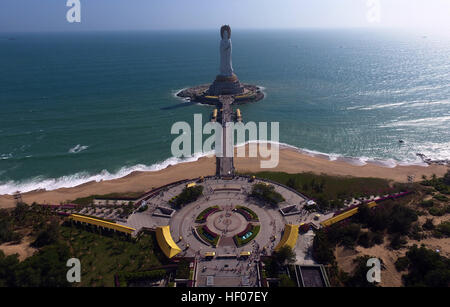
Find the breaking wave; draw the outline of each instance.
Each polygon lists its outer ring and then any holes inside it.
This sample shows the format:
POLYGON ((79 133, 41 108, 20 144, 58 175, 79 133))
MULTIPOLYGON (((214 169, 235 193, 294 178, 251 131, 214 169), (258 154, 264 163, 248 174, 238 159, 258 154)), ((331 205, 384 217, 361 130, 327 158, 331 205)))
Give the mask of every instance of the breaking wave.
POLYGON ((78 153, 87 149, 90 146, 83 146, 79 144, 77 144, 77 145, 70 149, 69 150, 68 152, 71 153, 78 153))
MULTIPOLYGON (((194 162, 203 157, 214 155, 214 151, 203 153, 196 153, 190 157, 182 158, 171 157, 161 162, 150 165, 140 164, 124 167, 115 172, 111 172, 104 170, 96 174, 91 174, 87 172, 82 172, 57 178, 46 178, 42 176, 23 181, 10 181, 0 183, 0 195, 7 194, 12 194, 18 191, 23 193, 38 190, 54 190, 62 188, 69 188, 81 185, 92 181, 98 182, 112 180, 122 178, 134 172, 150 172, 159 171, 178 164, 194 162)), ((265 143, 278 145, 282 149, 288 149, 296 151, 300 153, 333 161, 341 161, 353 165, 362 166, 368 164, 372 164, 384 167, 392 168, 398 165, 409 165, 428 166, 419 158, 415 161, 407 161, 403 162, 392 159, 378 159, 366 157, 347 157, 340 154, 332 153, 327 153, 296 147, 286 143, 267 141, 249 141, 235 145, 237 147, 255 143, 265 143)), ((77 148, 82 148, 82 145, 77 148)))
POLYGON ((140 171, 144 172, 149 171, 158 171, 177 164, 193 162, 197 161, 201 158, 213 154, 213 152, 208 153, 193 154, 193 156, 185 158, 170 158, 158 163, 153 164, 149 166, 144 164, 139 164, 132 166, 122 168, 115 172, 111 172, 104 170, 97 174, 91 174, 87 172, 81 172, 57 178, 47 178, 40 176, 28 180, 20 181, 9 181, 0 183, 0 195, 8 194, 12 194, 18 191, 24 193, 37 190, 45 190, 49 191, 64 188, 69 188, 81 185, 92 181, 98 182, 118 179, 126 176, 134 172, 140 171))

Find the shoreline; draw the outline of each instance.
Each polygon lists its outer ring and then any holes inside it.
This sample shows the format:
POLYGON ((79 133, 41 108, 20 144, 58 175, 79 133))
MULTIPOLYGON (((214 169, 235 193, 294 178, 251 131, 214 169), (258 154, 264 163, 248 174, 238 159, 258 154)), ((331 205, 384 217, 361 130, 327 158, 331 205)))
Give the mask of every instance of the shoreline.
MULTIPOLYGON (((138 172, 156 172, 178 164, 195 162, 204 157, 210 156, 214 156, 214 152, 208 152, 206 153, 195 153, 192 157, 182 158, 178 158, 170 157, 164 160, 148 165, 142 164, 124 166, 113 172, 106 170, 91 174, 86 171, 80 171, 75 173, 54 178, 36 178, 20 181, 11 181, 0 183, 0 195, 12 195, 19 191, 23 194, 40 190, 52 191, 57 189, 78 187, 86 183, 108 181, 124 178, 133 173, 138 172)), ((390 158, 383 159, 379 158, 372 158, 363 156, 359 157, 346 156, 339 154, 322 152, 298 147, 285 143, 267 141, 248 141, 242 144, 235 145, 235 149, 244 146, 249 146, 252 144, 268 144, 269 147, 273 145, 278 145, 281 150, 291 150, 303 155, 320 158, 329 161, 338 161, 357 166, 374 165, 389 168, 393 168, 397 166, 421 166, 426 167, 434 165, 440 165, 446 167, 450 167, 450 159, 440 159, 434 160, 423 154, 417 153, 415 161, 401 161, 390 158)))
MULTIPOLYGON (((341 159, 330 160, 327 156, 305 153, 298 150, 280 145, 279 165, 272 169, 260 169, 260 157, 250 158, 235 158, 235 167, 238 172, 258 172, 262 171, 294 173, 310 172, 335 176, 368 177, 382 178, 399 182, 407 182, 407 177, 413 175, 415 181, 420 181, 423 174, 429 177, 434 174, 441 178, 450 167, 441 165, 430 165, 426 166, 414 165, 398 165, 390 167, 369 163, 362 165, 353 164, 341 159)), ((215 174, 216 167, 214 155, 209 155, 192 162, 187 162, 169 166, 161 170, 155 171, 135 171, 121 178, 97 182, 91 181, 74 187, 57 189, 49 191, 43 190, 30 191, 22 194, 23 201, 30 204, 34 202, 56 204, 96 194, 100 195, 112 193, 139 192, 147 191, 172 182, 184 179, 191 179, 215 174)), ((0 208, 14 207, 15 203, 13 195, 0 195, 0 208)), ((248 150, 248 143, 245 148, 248 150)))

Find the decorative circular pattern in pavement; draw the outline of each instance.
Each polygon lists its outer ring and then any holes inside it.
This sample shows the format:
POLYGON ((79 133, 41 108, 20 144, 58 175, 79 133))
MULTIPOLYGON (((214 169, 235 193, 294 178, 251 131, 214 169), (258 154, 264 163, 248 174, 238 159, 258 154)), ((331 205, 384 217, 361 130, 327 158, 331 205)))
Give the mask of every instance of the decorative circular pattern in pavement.
POLYGON ((230 237, 235 235, 240 232, 244 231, 248 223, 242 215, 238 213, 232 211, 226 210, 228 211, 220 211, 210 215, 207 219, 206 223, 209 229, 214 232, 222 236, 230 237))
MULTIPOLYGON (((299 224, 299 216, 295 215, 289 216, 283 216, 280 212, 279 207, 285 207, 289 204, 303 204, 307 199, 301 195, 275 183, 270 183, 287 200, 275 208, 266 206, 259 201, 249 196, 249 192, 254 184, 265 182, 259 179, 254 179, 236 176, 232 179, 205 178, 200 184, 204 186, 203 195, 196 201, 176 211, 170 219, 158 218, 156 225, 165 225, 169 224, 172 236, 177 244, 183 251, 183 256, 190 257, 201 256, 208 252, 214 251, 219 255, 237 254, 243 251, 259 252, 265 255, 270 254, 281 239, 285 224, 299 224), (259 232, 253 239, 243 246, 236 247, 233 237, 246 229, 249 224, 248 215, 241 211, 234 210, 238 205, 247 208, 251 217, 253 212, 259 221, 250 223, 261 226, 259 232), (216 248, 199 239, 195 229, 202 225, 207 226, 210 231, 221 237, 216 248), (218 206, 222 211, 211 213, 202 224, 196 221, 198 217, 205 209, 218 206), (223 234, 224 230, 228 233, 223 234)), ((186 183, 175 185, 165 192, 165 198, 159 200, 164 205, 174 196, 178 195, 185 188, 186 183)), ((138 216, 144 220, 146 211, 138 216)))

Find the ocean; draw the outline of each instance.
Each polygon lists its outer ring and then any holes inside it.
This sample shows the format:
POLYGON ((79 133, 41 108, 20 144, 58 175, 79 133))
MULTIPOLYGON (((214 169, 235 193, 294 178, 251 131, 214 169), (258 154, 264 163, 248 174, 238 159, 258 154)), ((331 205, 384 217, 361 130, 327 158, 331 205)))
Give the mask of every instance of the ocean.
MULTIPOLYGON (((0 33, 0 194, 11 194, 18 190, 25 192, 39 188, 52 189, 75 186, 91 180, 107 180, 122 177, 136 170, 160 170, 169 165, 198 159, 202 152, 183 160, 171 158, 171 143, 177 136, 170 133, 172 124, 178 121, 193 122, 193 113, 202 113, 205 124, 212 110, 210 106, 187 103, 175 97, 176 92, 184 88, 212 82, 219 71, 219 31, 152 31, 146 32, 33 33, 0 33)), ((280 143, 313 154, 324 154, 331 160, 344 157, 355 163, 379 163, 390 167, 400 164, 420 164, 421 160, 416 154, 421 153, 433 159, 450 159, 450 38, 426 33, 391 32, 379 30, 309 30, 233 31, 233 67, 241 82, 263 86, 266 98, 259 102, 240 106, 245 121, 266 122, 278 121, 280 125, 280 143)))

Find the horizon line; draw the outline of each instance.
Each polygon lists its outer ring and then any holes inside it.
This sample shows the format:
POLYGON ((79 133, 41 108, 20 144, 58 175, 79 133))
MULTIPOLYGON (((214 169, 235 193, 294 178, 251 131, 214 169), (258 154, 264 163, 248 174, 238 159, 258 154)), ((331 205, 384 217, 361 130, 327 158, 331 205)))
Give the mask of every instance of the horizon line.
MULTIPOLYGON (((427 32, 431 31, 435 32, 438 30, 445 30, 443 29, 438 29, 431 27, 404 27, 382 26, 352 26, 332 27, 326 26, 322 27, 318 26, 307 26, 303 27, 275 27, 271 28, 247 27, 233 27, 233 31, 269 31, 292 30, 369 30, 400 31, 422 31, 427 32)), ((190 28, 186 29, 174 28, 163 28, 141 29, 66 29, 38 30, 0 30, 0 34, 40 33, 71 33, 104 32, 178 32, 201 31, 218 31, 219 28, 207 27, 209 28, 190 28)))

